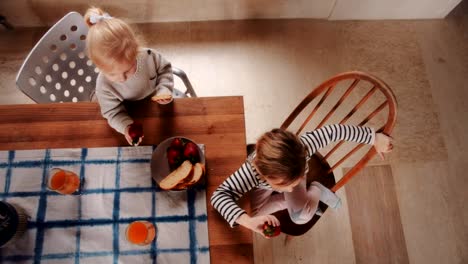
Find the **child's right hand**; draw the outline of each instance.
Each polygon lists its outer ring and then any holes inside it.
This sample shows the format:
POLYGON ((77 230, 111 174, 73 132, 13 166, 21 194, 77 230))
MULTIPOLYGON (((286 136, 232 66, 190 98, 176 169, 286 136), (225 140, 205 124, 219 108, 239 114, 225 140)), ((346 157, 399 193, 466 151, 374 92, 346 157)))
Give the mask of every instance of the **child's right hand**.
POLYGON ((383 153, 387 153, 392 151, 393 149, 393 138, 382 133, 376 133, 374 144, 374 146, 381 159, 384 160, 384 156, 383 153))
POLYGON ((272 215, 266 215, 251 217, 246 214, 242 214, 237 221, 240 225, 242 225, 247 228, 251 229, 251 230, 260 234, 265 238, 269 238, 263 233, 263 229, 264 223, 268 223, 270 225, 275 226, 279 226, 280 224, 279 220, 274 216, 272 215))
POLYGON ((151 100, 163 105, 171 103, 173 100, 173 98, 171 94, 163 94, 161 95, 157 95, 152 97, 151 100))

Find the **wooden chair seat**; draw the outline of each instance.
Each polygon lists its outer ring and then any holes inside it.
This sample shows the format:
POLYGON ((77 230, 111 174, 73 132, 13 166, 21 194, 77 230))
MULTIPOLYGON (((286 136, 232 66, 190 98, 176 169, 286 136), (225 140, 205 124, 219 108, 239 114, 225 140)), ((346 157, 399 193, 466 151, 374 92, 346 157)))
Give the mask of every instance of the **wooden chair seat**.
MULTIPOLYGON (((333 174, 334 173, 328 174, 330 167, 322 157, 318 154, 314 154, 309 161, 309 167, 310 169, 307 175, 307 187, 309 187, 310 183, 314 181, 317 181, 328 188, 332 188, 335 184, 335 178, 333 174)), ((294 236, 298 236, 302 235, 312 228, 322 216, 316 215, 307 223, 300 225, 293 222, 290 217, 287 209, 279 211, 272 214, 277 217, 281 224, 281 231, 286 234, 294 236)), ((319 206, 323 213, 327 210, 328 206, 321 202, 319 202, 319 206)))

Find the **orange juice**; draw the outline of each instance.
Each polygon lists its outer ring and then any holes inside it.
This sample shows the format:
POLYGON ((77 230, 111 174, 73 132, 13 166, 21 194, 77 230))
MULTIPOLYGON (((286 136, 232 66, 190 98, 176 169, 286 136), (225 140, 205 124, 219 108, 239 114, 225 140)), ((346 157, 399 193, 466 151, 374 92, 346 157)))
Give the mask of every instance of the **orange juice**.
POLYGON ((141 245, 147 245, 151 243, 154 239, 156 235, 156 230, 155 226, 151 223, 147 221, 135 221, 130 224, 127 228, 126 232, 126 236, 128 241, 134 244, 141 245))
POLYGON ((52 169, 50 173, 50 177, 48 183, 48 188, 62 194, 71 194, 78 190, 80 185, 80 179, 77 174, 73 172, 65 170, 59 169, 52 169))

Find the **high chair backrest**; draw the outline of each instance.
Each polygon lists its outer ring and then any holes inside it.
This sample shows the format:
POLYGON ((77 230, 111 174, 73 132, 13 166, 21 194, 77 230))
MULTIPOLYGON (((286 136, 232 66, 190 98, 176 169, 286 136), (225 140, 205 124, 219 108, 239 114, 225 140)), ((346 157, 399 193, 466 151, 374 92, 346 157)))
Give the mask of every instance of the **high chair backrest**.
MULTIPOLYGON (((302 100, 280 127, 287 130, 293 122, 300 126, 295 133, 299 135, 306 127, 311 130, 333 123, 342 124, 351 124, 360 126, 372 124, 376 131, 390 135, 395 124, 397 113, 397 104, 395 96, 387 84, 376 77, 363 72, 353 71, 339 74, 322 83, 302 100), (304 120, 298 120, 298 115, 305 116, 304 120), (329 108, 322 111, 319 109, 329 108), (386 113, 382 111, 386 109, 386 113), (315 102, 315 105, 310 103, 315 102)), ((325 153, 321 153, 324 159, 330 166, 328 173, 332 173, 334 169, 341 165, 352 157, 357 155, 364 144, 360 144, 353 148, 347 153, 335 159, 334 165, 330 163, 332 156, 338 153, 344 142, 341 141, 325 153)), ((362 156, 342 178, 333 186, 332 191, 336 191, 343 186, 354 176, 377 154, 373 147, 369 147, 362 156)))
POLYGON ((84 21, 84 18, 78 12, 70 12, 54 25, 47 32, 39 41, 32 50, 24 62, 16 78, 16 82, 19 89, 37 103, 69 102, 90 101, 90 96, 95 87, 96 78, 98 73, 97 69, 85 54, 86 39, 88 28, 84 21))
MULTIPOLYGON (((95 89, 96 79, 99 71, 87 56, 85 51, 88 28, 82 15, 76 12, 71 12, 66 15, 48 30, 31 51, 21 67, 16 79, 16 84, 20 90, 37 103, 50 103, 67 102, 90 101, 92 93, 95 89)), ((183 70, 173 67, 173 74, 181 79, 186 88, 185 93, 175 88, 173 93, 174 97, 185 97, 189 96, 193 97, 197 96, 187 76, 183 70)))

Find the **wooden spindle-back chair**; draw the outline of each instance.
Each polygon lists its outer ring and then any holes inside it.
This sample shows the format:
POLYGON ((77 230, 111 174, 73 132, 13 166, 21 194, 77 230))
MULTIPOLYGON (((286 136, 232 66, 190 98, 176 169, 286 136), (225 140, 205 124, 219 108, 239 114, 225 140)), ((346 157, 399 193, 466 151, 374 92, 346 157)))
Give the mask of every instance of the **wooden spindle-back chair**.
MULTIPOLYGON (((320 128, 333 119, 332 123, 345 124, 351 124, 361 126, 369 125, 370 121, 378 116, 383 124, 372 124, 377 131, 390 135, 395 124, 397 113, 397 104, 395 96, 387 84, 376 77, 363 72, 353 71, 339 74, 322 83, 306 96, 287 118, 280 128, 291 130, 291 124, 298 121, 298 116, 305 113, 306 117, 304 121, 298 122, 299 127, 296 131, 297 135, 301 134, 306 127, 310 130, 320 128), (314 101, 318 101, 309 113, 307 109, 314 101), (320 109, 329 106, 329 110, 319 115, 320 109), (332 94, 338 94, 338 98, 334 103, 332 94), (339 115, 337 109, 348 108, 339 115), (356 102, 350 102, 353 95, 356 102), (370 108, 370 113, 365 112, 366 108, 370 108), (339 97, 339 90, 344 91, 339 97), (360 120, 354 120, 357 115, 360 120), (386 114, 382 111, 386 109, 386 114)), ((329 163, 333 155, 341 154, 337 150, 343 147, 344 140, 330 147, 326 154, 315 153, 309 163, 308 185, 313 179, 320 182, 335 192, 345 185, 352 178, 377 154, 374 147, 368 146, 365 152, 359 150, 366 144, 359 144, 341 157, 334 158, 338 161, 331 165, 329 163), (335 182, 333 171, 340 167, 346 161, 357 158, 358 154, 362 154, 361 158, 347 171, 339 181, 335 182)), ((299 225, 292 222, 286 209, 273 214, 280 220, 282 232, 295 236, 304 234, 317 222, 320 216, 316 215, 307 224, 299 225)), ((320 207, 324 212, 328 207, 320 202, 320 207)))

